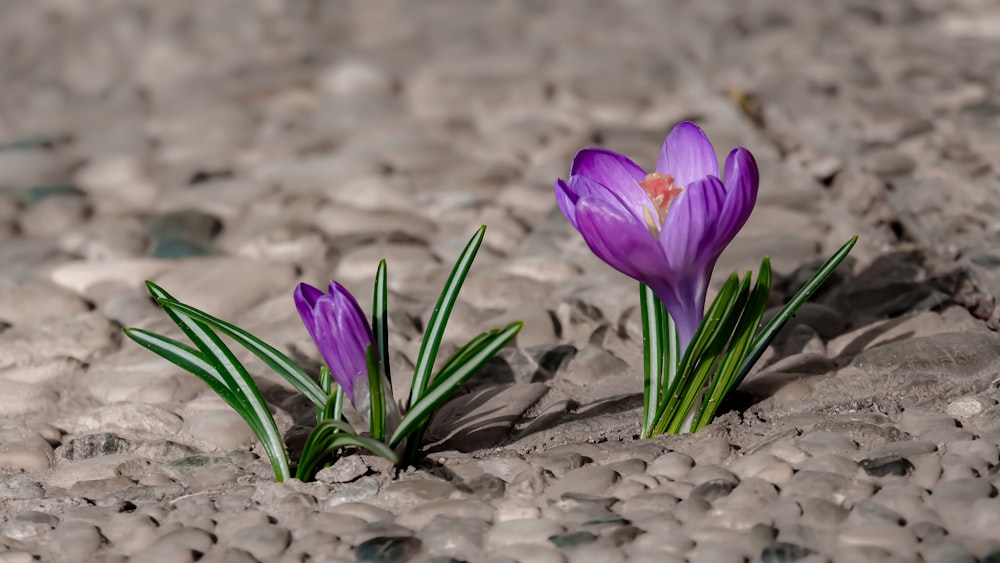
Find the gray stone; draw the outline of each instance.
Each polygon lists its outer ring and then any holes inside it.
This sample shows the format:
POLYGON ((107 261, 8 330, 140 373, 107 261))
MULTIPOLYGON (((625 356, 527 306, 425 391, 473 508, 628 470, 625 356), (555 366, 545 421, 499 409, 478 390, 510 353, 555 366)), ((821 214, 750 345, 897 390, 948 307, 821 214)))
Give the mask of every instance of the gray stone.
POLYGON ((203 410, 188 414, 184 419, 184 429, 195 438, 225 450, 246 447, 256 442, 257 438, 244 419, 237 413, 231 410, 203 410))
POLYGON ((74 557, 92 554, 100 548, 104 540, 97 526, 88 523, 77 521, 67 521, 56 527, 53 536, 61 551, 67 554, 73 554, 74 557))
POLYGON ((11 500, 26 500, 42 498, 46 493, 40 484, 21 474, 15 474, 0 480, 0 498, 11 500))
POLYGON ((867 452, 867 459, 876 459, 889 456, 904 457, 908 457, 919 456, 937 451, 937 446, 932 443, 914 440, 904 441, 892 442, 867 452))
POLYGON ((356 481, 348 484, 332 493, 325 501, 326 506, 333 507, 347 503, 358 503, 371 497, 380 491, 380 485, 376 479, 362 477, 356 481))
POLYGON ((441 514, 436 516, 426 524, 420 528, 416 535, 432 553, 458 557, 470 557, 481 552, 484 541, 484 536, 490 528, 489 523, 481 519, 441 514))
POLYGON ((709 481, 716 481, 729 483, 735 486, 739 482, 739 478, 732 472, 724 468, 715 465, 703 464, 697 464, 689 473, 686 480, 696 486, 709 481))
POLYGON ((907 174, 913 170, 916 163, 912 158, 904 154, 891 150, 876 150, 867 155, 865 163, 865 168, 870 172, 876 175, 884 177, 902 175, 907 174))
POLYGON ((896 512, 888 508, 870 500, 865 500, 856 504, 852 509, 848 518, 846 525, 854 524, 863 525, 868 522, 888 522, 900 526, 904 526, 906 522, 905 518, 896 512))
POLYGON ((812 549, 798 544, 787 542, 776 542, 767 546, 761 551, 760 556, 763 563, 790 563, 807 557, 815 553, 812 549))
POLYGON ((233 543, 232 539, 235 533, 242 529, 269 524, 270 518, 263 512, 252 510, 240 511, 242 512, 216 514, 214 518, 216 522, 215 532, 219 538, 221 543, 233 543))
POLYGON ((364 475, 369 472, 369 468, 359 456, 341 456, 330 466, 322 469, 314 476, 317 481, 328 483, 348 483, 364 475))
POLYGON ((863 459, 857 463, 867 474, 879 477, 890 475, 902 476, 907 474, 912 470, 913 466, 908 460, 899 456, 890 455, 863 459))
POLYGON ((647 465, 646 472, 650 475, 660 475, 675 480, 684 479, 690 470, 694 465, 694 460, 686 454, 678 452, 667 452, 654 460, 647 465))
MULTIPOLYGON (((108 319, 97 313, 89 312, 73 315, 63 316, 58 323, 16 326, 0 333, 0 367, 37 362, 40 360, 69 357, 80 361, 87 361, 112 347, 117 329, 108 319)), ((51 397, 53 390, 42 390, 41 396, 51 397)))
POLYGON ((397 518, 397 523, 412 529, 420 529, 438 516, 445 516, 470 520, 477 520, 490 523, 494 520, 495 508, 485 502, 473 499, 447 499, 443 500, 433 501, 418 506, 397 518))
POLYGON ((49 468, 54 462, 55 455, 50 444, 38 433, 23 429, 12 429, 0 431, 0 467, 17 470, 40 470, 49 468))
POLYGON ((726 439, 716 436, 709 436, 702 440, 698 440, 687 452, 698 464, 721 464, 728 460, 731 454, 731 445, 726 439))
POLYGON ((975 563, 979 560, 963 547, 949 543, 941 543, 939 544, 922 545, 920 550, 922 558, 929 563, 975 563))
POLYGON ((456 492, 455 486, 443 480, 435 480, 420 478, 393 482, 383 488, 381 497, 385 500, 401 507, 410 507, 431 501, 446 499, 456 492))
POLYGON ((799 470, 826 471, 841 475, 848 478, 854 478, 859 470, 859 464, 848 458, 837 454, 822 454, 811 458, 805 462, 800 466, 799 470))
POLYGON ((77 460, 90 459, 98 456, 111 455, 126 453, 132 449, 131 443, 117 434, 108 432, 93 434, 88 434, 69 439, 58 449, 58 454, 65 459, 70 461, 77 460))
POLYGON ((220 257, 186 261, 181 262, 167 273, 153 280, 177 299, 220 318, 231 318, 236 314, 278 291, 283 292, 293 285, 295 278, 294 268, 287 264, 262 262, 239 258, 224 258, 220 257), (240 283, 232 283, 238 279, 240 283))
POLYGON ((616 482, 620 479, 620 475, 612 469, 600 466, 586 466, 570 471, 552 483, 545 491, 547 497, 558 500, 563 494, 571 493, 598 495, 602 495, 616 482))
POLYGON ((948 452, 961 455, 975 456, 991 465, 996 465, 1000 459, 1000 447, 994 444, 981 440, 967 440, 948 443, 946 446, 948 452))
POLYGON ((92 209, 89 201, 77 192, 52 194, 53 189, 60 186, 45 186, 45 192, 41 194, 31 192, 27 194, 29 201, 34 200, 22 213, 18 219, 18 226, 25 235, 35 237, 53 237, 74 229, 83 223, 90 217, 92 209))
POLYGON ((869 546, 883 549, 891 553, 906 557, 912 557, 916 554, 917 544, 916 538, 911 531, 906 528, 889 523, 869 522, 863 525, 846 526, 842 527, 837 537, 845 546, 869 546))
POLYGON ((0 186, 10 189, 27 189, 35 186, 52 184, 66 179, 68 171, 61 155, 54 151, 47 150, 42 147, 23 147, 25 148, 0 150, 0 186))
POLYGON ((548 537, 564 533, 564 527, 552 521, 540 519, 516 519, 498 522, 486 533, 485 542, 488 547, 496 548, 520 543, 541 544, 549 544, 548 537))
POLYGON ((802 520, 803 524, 822 528, 838 526, 848 518, 850 511, 840 505, 825 499, 817 498, 805 498, 798 501, 802 511, 802 520))
POLYGON ((932 491, 931 499, 935 505, 950 504, 967 506, 979 499, 997 496, 997 490, 988 480, 976 478, 965 478, 940 482, 932 491))
POLYGON ((526 458, 527 461, 547 472, 556 478, 561 478, 571 471, 581 468, 590 460, 577 452, 567 451, 569 452, 550 452, 538 454, 526 458))
POLYGON ((263 561, 272 560, 285 551, 291 541, 292 537, 288 529, 272 524, 265 524, 246 527, 239 530, 234 533, 231 540, 233 544, 248 552, 257 559, 263 561))
POLYGON ((857 450, 858 444, 851 439, 831 432, 812 432, 800 436, 797 441, 797 445, 812 456, 816 456, 828 453, 838 454, 857 450))
POLYGON ((946 409, 947 414, 960 419, 965 419, 980 414, 992 405, 977 397, 964 397, 949 403, 946 409))
POLYGON ((949 426, 954 427, 958 425, 957 421, 952 417, 947 415, 918 409, 908 409, 899 416, 898 424, 901 429, 912 434, 919 434, 929 427, 934 425, 949 426))
POLYGON ((753 453, 736 459, 729 465, 729 469, 741 479, 755 477, 779 484, 788 480, 795 473, 790 464, 778 457, 771 454, 761 453, 753 453))

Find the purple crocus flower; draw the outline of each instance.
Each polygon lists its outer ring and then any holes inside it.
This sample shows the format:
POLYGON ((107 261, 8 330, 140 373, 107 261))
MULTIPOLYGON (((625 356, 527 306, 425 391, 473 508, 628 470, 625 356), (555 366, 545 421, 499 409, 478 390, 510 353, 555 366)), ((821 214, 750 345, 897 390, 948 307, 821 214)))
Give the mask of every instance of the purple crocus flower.
POLYGON ((355 406, 355 393, 359 388, 368 389, 368 376, 366 359, 367 349, 374 341, 372 329, 360 306, 353 296, 341 284, 331 281, 329 285, 329 293, 324 294, 321 290, 301 282, 294 291, 295 304, 304 323, 336 382, 343 388, 347 396, 355 406))
POLYGON ((759 176, 755 160, 746 148, 738 147, 729 154, 725 164, 724 181, 720 179, 719 165, 712 145, 702 130, 691 122, 681 122, 666 137, 654 172, 649 174, 627 157, 606 149, 592 148, 581 150, 573 160, 568 181, 558 180, 555 187, 556 199, 563 213, 597 256, 619 271, 649 286, 664 304, 677 326, 681 349, 686 348, 702 320, 709 281, 718 257, 748 219, 756 200, 759 176))

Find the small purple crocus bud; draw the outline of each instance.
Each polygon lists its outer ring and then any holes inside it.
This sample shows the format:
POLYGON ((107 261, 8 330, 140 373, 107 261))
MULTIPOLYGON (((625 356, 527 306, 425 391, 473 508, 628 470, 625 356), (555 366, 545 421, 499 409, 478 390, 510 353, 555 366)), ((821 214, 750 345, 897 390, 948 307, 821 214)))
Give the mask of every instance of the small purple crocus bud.
POLYGON ((354 403, 356 390, 360 387, 368 388, 368 376, 366 358, 367 349, 374 341, 372 330, 369 323, 356 299, 340 284, 330 281, 328 294, 310 285, 301 282, 296 288, 294 294, 295 305, 304 323, 336 382, 343 388, 347 397, 354 403))

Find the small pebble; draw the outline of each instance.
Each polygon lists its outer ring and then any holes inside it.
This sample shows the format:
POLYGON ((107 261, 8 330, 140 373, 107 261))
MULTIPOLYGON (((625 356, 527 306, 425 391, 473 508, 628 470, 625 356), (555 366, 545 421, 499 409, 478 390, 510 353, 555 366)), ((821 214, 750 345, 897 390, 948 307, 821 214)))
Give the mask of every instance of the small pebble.
POLYGON ((496 547, 522 543, 542 544, 548 542, 548 537, 560 534, 565 531, 562 526, 552 521, 540 519, 521 519, 519 520, 509 520, 495 523, 491 529, 486 533, 485 542, 487 546, 496 547))

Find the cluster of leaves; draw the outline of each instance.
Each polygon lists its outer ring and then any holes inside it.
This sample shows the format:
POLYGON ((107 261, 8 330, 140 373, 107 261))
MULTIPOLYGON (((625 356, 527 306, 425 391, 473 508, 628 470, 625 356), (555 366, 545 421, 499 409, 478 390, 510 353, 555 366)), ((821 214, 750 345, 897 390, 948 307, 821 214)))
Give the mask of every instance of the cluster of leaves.
POLYGON ((276 479, 282 481, 292 477, 288 453, 271 413, 251 375, 221 338, 220 334, 244 347, 287 381, 315 405, 317 423, 310 433, 298 461, 295 477, 301 480, 311 480, 317 471, 331 463, 341 448, 351 446, 366 449, 395 463, 410 463, 419 453, 424 432, 434 413, 451 395, 515 336, 522 326, 520 322, 482 333, 462 347, 433 375, 433 369, 449 317, 485 234, 485 225, 474 235, 459 257, 432 312, 418 353, 405 414, 393 430, 386 425, 391 389, 386 389, 383 382, 390 381, 388 364, 387 267, 384 260, 379 263, 375 281, 372 321, 375 343, 366 350, 370 393, 369 425, 364 435, 349 424, 343 415, 344 391, 333 380, 327 366, 322 366, 318 383, 280 351, 240 328, 179 301, 151 281, 146 283, 151 295, 190 340, 194 346, 143 329, 125 328, 125 334, 139 344, 200 378, 244 418, 261 443, 272 465, 276 479))
POLYGON ((724 398, 743 381, 775 336, 802 304, 812 296, 846 257, 857 241, 854 237, 825 262, 780 311, 761 329, 760 324, 768 302, 771 283, 771 272, 768 257, 763 259, 756 282, 752 283, 750 271, 741 279, 734 273, 726 281, 707 312, 687 349, 680 350, 675 328, 665 307, 649 288, 640 283, 640 297, 644 345, 644 413, 641 437, 647 438, 666 433, 696 432, 711 422, 724 398))

